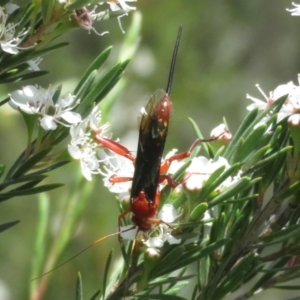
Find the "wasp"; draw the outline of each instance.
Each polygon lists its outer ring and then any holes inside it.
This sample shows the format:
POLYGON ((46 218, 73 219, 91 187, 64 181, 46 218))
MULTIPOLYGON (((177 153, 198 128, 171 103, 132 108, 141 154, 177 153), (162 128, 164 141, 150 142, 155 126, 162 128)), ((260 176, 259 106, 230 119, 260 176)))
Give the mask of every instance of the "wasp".
POLYGON ((135 170, 132 178, 126 177, 118 177, 114 175, 109 178, 111 183, 117 183, 132 180, 130 199, 130 208, 119 215, 119 228, 122 219, 129 213, 133 213, 132 220, 139 230, 146 231, 150 231, 152 224, 165 223, 161 220, 156 218, 160 199, 160 195, 159 184, 166 180, 171 187, 175 188, 180 183, 175 183, 171 177, 167 173, 171 162, 175 160, 181 160, 189 156, 195 147, 201 142, 211 140, 205 140, 197 139, 192 145, 188 151, 176 154, 162 162, 162 157, 167 137, 170 118, 172 111, 172 103, 170 96, 177 55, 179 47, 182 30, 182 25, 180 25, 176 41, 173 52, 166 90, 159 90, 152 96, 143 110, 139 130, 139 134, 136 157, 124 146, 110 139, 100 136, 95 136, 96 141, 113 152, 127 158, 133 162, 135 166, 135 170))

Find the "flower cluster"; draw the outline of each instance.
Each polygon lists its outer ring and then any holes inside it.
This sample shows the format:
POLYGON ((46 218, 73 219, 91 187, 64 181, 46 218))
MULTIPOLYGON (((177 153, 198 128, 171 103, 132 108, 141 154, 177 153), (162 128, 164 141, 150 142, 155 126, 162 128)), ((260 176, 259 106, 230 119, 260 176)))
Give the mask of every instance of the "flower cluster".
MULTIPOLYGON (((262 111, 269 107, 273 103, 277 100, 285 96, 287 97, 279 112, 277 116, 277 123, 284 119, 288 117, 288 123, 293 126, 300 126, 300 86, 296 85, 292 82, 288 82, 287 84, 279 85, 274 91, 270 93, 269 97, 260 89, 259 85, 256 85, 259 90, 265 99, 265 101, 255 98, 247 94, 247 98, 255 102, 247 107, 248 110, 252 110, 257 107, 261 112, 262 111)), ((267 116, 263 121, 264 122, 271 116, 267 116)), ((298 75, 298 81, 300 84, 300 75, 298 75)))
POLYGON ((50 87, 45 91, 43 88, 29 85, 22 88, 22 90, 17 90, 11 93, 9 103, 11 107, 38 118, 40 126, 45 130, 55 130, 61 125, 70 128, 70 132, 71 140, 68 146, 68 151, 73 158, 80 161, 83 176, 88 180, 92 180, 92 174, 96 174, 101 173, 99 163, 109 161, 110 157, 106 156, 101 159, 100 145, 93 140, 95 134, 103 136, 106 132, 109 124, 100 125, 101 119, 101 113, 96 105, 89 116, 82 120, 81 115, 73 110, 80 101, 76 101, 74 95, 68 94, 63 98, 54 99, 56 90, 50 87))
POLYGON ((28 114, 35 115, 39 116, 40 126, 45 130, 54 130, 57 128, 57 124, 61 124, 65 126, 69 126, 64 121, 70 124, 74 124, 80 122, 81 118, 80 114, 72 111, 73 108, 78 104, 75 100, 75 97, 69 93, 65 98, 60 98, 55 102, 53 99, 56 90, 50 87, 46 90, 39 87, 29 85, 22 88, 22 90, 16 90, 10 94, 10 99, 9 103, 13 109, 19 109, 24 112, 28 114))
MULTIPOLYGON (((30 47, 34 47, 34 45, 23 47, 20 45, 29 33, 29 30, 25 28, 21 29, 18 28, 20 23, 16 23, 8 22, 9 15, 17 9, 19 9, 17 5, 9 3, 4 7, 0 7, 0 46, 3 51, 11 54, 15 54, 19 53, 19 50, 25 50, 30 47)), ((88 10, 85 6, 73 12, 71 16, 74 21, 81 27, 89 31, 93 31, 98 34, 96 30, 93 26, 93 22, 96 20, 100 20, 100 21, 109 17, 108 10, 104 11, 96 12, 95 10, 97 6, 96 5, 92 11, 88 10)), ((99 6, 105 3, 109 5, 111 11, 116 13, 119 25, 122 32, 124 33, 121 23, 120 18, 129 14, 127 12, 137 9, 133 6, 129 6, 126 2, 136 2, 136 0, 108 0, 99 2, 99 6)), ((64 0, 58 1, 63 5, 67 4, 70 1, 64 0)), ((106 31, 98 35, 102 35, 109 32, 106 31)))
POLYGON ((118 17, 118 23, 120 28, 123 33, 125 32, 122 27, 121 20, 120 21, 121 17, 122 17, 127 15, 127 11, 135 10, 136 8, 132 6, 130 6, 125 2, 136 2, 136 0, 107 0, 109 1, 105 1, 109 4, 111 10, 114 11, 118 11, 122 9, 122 10, 126 11, 126 13, 118 17))
MULTIPOLYGON (((16 23, 8 22, 9 15, 19 8, 16 4, 9 3, 2 7, 0 5, 0 45, 1 49, 5 52, 13 55, 18 54, 20 50, 26 50, 34 46, 28 46, 24 47, 21 45, 24 40, 28 34, 29 30, 25 28, 19 29, 20 22, 16 23)), ((36 59, 27 61, 30 71, 40 71, 38 66, 42 59, 38 58, 36 59)))
MULTIPOLYGON (((18 54, 22 50, 26 50, 30 48, 34 48, 42 37, 34 37, 30 35, 28 28, 22 28, 22 20, 14 23, 9 18, 12 13, 19 9, 19 6, 9 3, 4 6, 0 6, 0 46, 3 51, 13 55, 18 54)), ((97 5, 95 5, 93 10, 83 7, 72 12, 69 19, 73 19, 75 22, 75 26, 79 26, 89 31, 94 31, 96 34, 101 35, 108 33, 107 31, 100 33, 97 32, 93 25, 94 21, 101 21, 116 16, 121 30, 124 34, 120 19, 124 16, 128 15, 128 12, 136 9, 135 7, 127 4, 127 2, 134 2, 137 0, 107 0, 97 3, 100 5, 105 4, 109 5, 111 12, 107 9, 104 11, 96 12, 97 5)), ((29 71, 39 71, 38 65, 42 58, 38 58, 29 60, 28 59, 29 71)), ((72 2, 67 0, 58 1, 62 6, 72 2)), ((67 13, 69 12, 62 10, 63 14, 67 13)), ((44 32, 49 32, 49 30, 41 30, 44 32)))
POLYGON ((75 159, 79 160, 81 165, 81 170, 83 175, 87 180, 92 181, 92 174, 97 174, 101 173, 100 163, 109 161, 110 157, 106 156, 102 159, 100 158, 100 154, 99 150, 100 146, 99 144, 95 142, 93 137, 95 133, 102 136, 106 133, 109 124, 105 124, 100 126, 101 118, 101 113, 96 105, 89 116, 78 123, 72 126, 70 129, 71 140, 68 146, 68 150, 71 156, 75 159))
POLYGON ((15 9, 18 7, 15 5, 10 4, 5 7, 0 7, 0 43, 1 49, 5 52, 12 54, 17 54, 22 47, 19 46, 27 34, 29 30, 24 29, 19 32, 16 35, 16 27, 20 24, 7 23, 7 18, 8 20, 9 15, 7 11, 11 13, 15 9))
MULTIPOLYGON (((223 157, 219 157, 215 160, 209 159, 203 156, 199 156, 192 159, 190 166, 186 170, 186 174, 185 178, 186 178, 183 182, 184 187, 188 190, 192 191, 196 191, 202 189, 206 182, 209 178, 212 173, 221 167, 225 167, 225 171, 230 168, 228 161, 223 157)), ((239 173, 233 177, 230 176, 218 186, 215 190, 218 194, 228 187, 236 182, 240 177, 241 173, 239 173)))
MULTIPOLYGON (((72 18, 77 22, 80 27, 89 31, 93 30, 96 34, 101 35, 108 33, 107 31, 99 34, 93 26, 93 22, 96 20, 102 20, 107 18, 108 11, 104 11, 96 12, 96 5, 92 11, 88 10, 85 6, 77 10, 72 14, 72 18)), ((99 5, 108 4, 111 11, 117 14, 117 18, 119 26, 123 34, 125 32, 122 27, 121 21, 120 20, 123 16, 127 16, 129 11, 135 10, 136 8, 127 4, 126 2, 136 2, 136 0, 107 0, 103 2, 99 2, 99 5)))

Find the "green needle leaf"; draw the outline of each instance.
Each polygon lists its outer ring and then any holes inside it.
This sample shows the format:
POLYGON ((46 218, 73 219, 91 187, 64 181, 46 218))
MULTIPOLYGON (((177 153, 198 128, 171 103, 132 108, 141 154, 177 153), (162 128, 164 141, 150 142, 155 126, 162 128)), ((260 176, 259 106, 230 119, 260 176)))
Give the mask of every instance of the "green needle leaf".
POLYGON ((227 200, 232 197, 235 196, 242 191, 248 187, 249 187, 249 183, 251 182, 251 179, 247 177, 243 177, 235 183, 230 186, 217 196, 211 201, 209 203, 209 207, 212 207, 219 203, 220 203, 225 200, 227 200))
POLYGON ((77 275, 76 286, 76 298, 74 299, 79 300, 83 300, 83 294, 82 279, 81 274, 79 271, 77 275))
POLYGON ((30 170, 46 156, 52 149, 52 147, 48 147, 50 148, 45 149, 30 157, 27 161, 23 162, 20 166, 14 173, 12 176, 12 178, 16 178, 24 174, 30 170))
POLYGON ((90 300, 94 300, 99 299, 99 295, 101 294, 101 291, 99 290, 95 293, 94 294, 90 299, 90 300))
POLYGON ((242 283, 244 278, 251 269, 254 264, 254 260, 259 259, 253 254, 251 254, 239 261, 238 263, 229 273, 223 280, 223 282, 215 291, 212 295, 212 299, 221 299, 227 295, 230 291, 232 291, 242 283))
POLYGON ((258 113, 258 109, 255 109, 249 112, 249 113, 243 121, 238 130, 234 136, 231 142, 227 148, 224 154, 224 158, 225 157, 230 160, 232 159, 233 154, 239 147, 237 146, 240 142, 244 133, 253 123, 258 113))
POLYGON ((113 255, 113 250, 111 250, 109 254, 108 259, 106 261, 105 269, 104 273, 103 286, 103 299, 105 299, 106 285, 106 284, 108 281, 108 274, 109 270, 113 255))
POLYGON ((12 222, 8 222, 6 223, 0 224, 0 232, 2 232, 12 227, 20 222, 21 221, 10 221, 12 222))
POLYGON ((156 272, 158 272, 161 276, 164 272, 164 269, 168 269, 170 265, 177 261, 182 255, 183 254, 185 249, 184 246, 178 246, 170 251, 170 252, 161 259, 159 263, 151 272, 149 276, 151 279, 157 278, 157 276, 156 272))
MULTIPOLYGON (((64 184, 47 184, 34 188, 30 188, 26 189, 23 185, 22 188, 23 189, 16 189, 1 195, 0 196, 0 202, 7 200, 13 197, 20 196, 24 196, 36 194, 48 191, 64 186, 64 184)), ((36 183, 34 182, 34 184, 38 184, 36 183)))
POLYGON ((90 76, 93 71, 97 70, 102 66, 109 56, 111 52, 112 48, 113 47, 108 47, 94 60, 85 73, 77 85, 74 91, 74 94, 78 94, 78 93, 82 88, 82 87, 90 76))
POLYGON ((135 297, 135 299, 143 299, 147 300, 151 299, 156 300, 186 300, 185 298, 178 296, 171 294, 173 295, 164 294, 160 294, 142 295, 136 294, 135 297))
POLYGON ((41 3, 41 8, 42 16, 44 23, 47 23, 50 19, 52 15, 53 10, 55 2, 56 1, 50 0, 42 0, 41 3))
POLYGON ((0 177, 2 177, 3 173, 4 173, 6 168, 4 164, 0 164, 0 177))

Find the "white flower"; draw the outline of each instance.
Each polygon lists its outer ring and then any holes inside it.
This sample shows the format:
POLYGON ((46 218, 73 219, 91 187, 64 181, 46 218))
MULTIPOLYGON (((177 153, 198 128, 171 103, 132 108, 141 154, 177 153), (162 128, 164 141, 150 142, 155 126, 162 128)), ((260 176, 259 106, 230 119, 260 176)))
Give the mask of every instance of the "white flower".
MULTIPOLYGON (((220 157, 215 161, 207 158, 203 156, 199 156, 192 159, 190 166, 186 170, 186 175, 183 184, 185 188, 192 191, 199 190, 203 187, 205 183, 213 172, 222 166, 225 166, 225 170, 229 168, 230 166, 228 162, 224 157, 220 157)), ((240 175, 239 174, 235 177, 229 177, 218 187, 216 191, 219 192, 225 188, 229 186, 238 180, 240 175)))
POLYGON ((251 100, 255 103, 250 104, 252 105, 247 106, 247 110, 251 111, 252 110, 256 108, 257 108, 261 111, 263 111, 273 103, 274 103, 274 99, 272 97, 271 92, 269 97, 264 93, 258 84, 256 84, 257 89, 258 89, 265 99, 265 101, 263 101, 259 99, 253 97, 248 94, 247 93, 246 98, 251 100))
POLYGON ((71 156, 75 159, 80 160, 81 170, 83 175, 87 180, 92 181, 92 174, 97 174, 102 173, 100 169, 100 163, 108 161, 108 156, 101 160, 98 156, 98 152, 99 144, 94 141, 92 134, 96 133, 102 135, 107 131, 108 124, 105 124, 100 127, 99 128, 99 124, 101 120, 101 115, 97 105, 92 111, 89 116, 77 124, 72 126, 70 129, 71 140, 68 146, 68 150, 71 156))
MULTIPOLYGON (((165 157, 162 161, 162 165, 163 167, 165 163, 166 172, 170 175, 174 175, 183 165, 185 163, 181 160, 174 160, 170 163, 169 164, 169 159, 176 154, 178 150, 177 149, 173 149, 167 153, 165 157)), ((165 172, 165 170, 161 170, 164 172, 165 172)))
POLYGON ((127 193, 131 190, 132 180, 134 172, 134 166, 133 162, 126 158, 122 156, 115 156, 113 160, 111 160, 109 165, 104 166, 106 173, 103 179, 105 185, 111 192, 119 194, 122 193, 127 193), (116 179, 114 182, 114 177, 116 179))
POLYGON ((92 174, 97 174, 99 169, 99 162, 93 150, 87 147, 81 148, 78 146, 69 144, 68 146, 68 150, 71 156, 75 159, 81 160, 80 161, 81 169, 83 176, 89 181, 93 180, 92 179, 92 174))
MULTIPOLYGON (((106 0, 106 3, 109 4, 111 10, 114 11, 122 10, 127 11, 135 10, 136 8, 137 7, 130 6, 125 2, 136 2, 136 0, 106 0)), ((117 17, 119 26, 122 33, 126 33, 125 32, 122 27, 121 20, 122 17, 127 15, 127 13, 124 13, 124 14, 117 17)), ((103 2, 99 3, 102 4, 103 4, 103 2)))
POLYGON ((44 96, 42 92, 34 86, 28 85, 30 86, 26 86, 21 90, 14 91, 10 96, 11 100, 9 102, 10 106, 15 109, 20 109, 24 112, 28 114, 38 114, 40 110, 44 100, 44 96))
MULTIPOLYGON (((24 29, 20 31, 16 37, 15 36, 15 28, 19 25, 17 24, 10 23, 6 24, 8 18, 8 14, 5 13, 5 9, 2 7, 0 7, 0 45, 3 51, 4 51, 11 54, 16 54, 18 53, 20 49, 27 49, 29 48, 25 48, 19 47, 19 45, 27 34, 28 32, 29 31, 24 29)), ((11 6, 10 8, 9 6, 9 12, 10 10, 11 6)))
POLYGON ((75 97, 69 93, 65 98, 59 98, 55 105, 50 97, 42 108, 41 112, 43 116, 41 120, 41 126, 46 130, 52 130, 56 129, 57 125, 56 123, 59 123, 65 126, 69 126, 60 121, 61 118, 70 124, 75 124, 81 121, 81 115, 78 113, 70 111, 78 104, 76 102, 74 105, 75 97))
POLYGON ((159 234, 156 236, 150 237, 143 243, 148 247, 154 248, 153 247, 159 248, 163 247, 164 243, 167 241, 170 245, 175 244, 179 244, 181 243, 181 239, 177 239, 171 234, 170 230, 165 230, 168 228, 165 226, 161 225, 157 228, 159 229, 159 234))
MULTIPOLYGON (((279 122, 285 118, 300 112, 300 86, 295 85, 292 81, 286 84, 280 85, 272 92, 270 92, 270 96, 268 98, 258 85, 256 85, 259 90, 265 99, 266 101, 260 100, 248 95, 247 94, 247 98, 255 102, 246 108, 250 110, 257 108, 262 111, 264 110, 277 100, 282 97, 286 95, 286 100, 280 109, 278 113, 277 122, 279 122)), ((266 116, 261 122, 262 123, 268 120, 270 116, 266 116)), ((300 84, 300 75, 298 75, 298 80, 300 84)))
POLYGON ((160 211, 159 210, 158 217, 159 219, 167 223, 171 223, 175 221, 178 217, 177 211, 173 205, 169 204, 164 204, 160 211))
POLYGON ((300 16, 300 6, 299 4, 295 4, 293 1, 292 4, 293 5, 296 7, 291 9, 286 9, 287 11, 291 13, 292 16, 300 16))
POLYGON ((43 129, 48 130, 54 130, 58 127, 56 123, 66 126, 70 126, 60 120, 63 120, 70 124, 74 124, 80 122, 81 118, 80 114, 70 111, 78 104, 74 102, 76 97, 70 94, 69 94, 64 98, 59 98, 55 104, 52 98, 55 92, 55 90, 50 87, 46 90, 29 85, 20 90, 15 91, 10 95, 10 99, 9 103, 13 109, 17 109, 18 108, 24 112, 28 114, 36 114, 40 116, 40 124, 43 129))
POLYGON ((300 125, 300 114, 295 114, 291 115, 288 119, 288 124, 291 126, 299 127, 300 125))
POLYGON ((166 241, 171 245, 173 244, 177 244, 181 243, 181 239, 178 239, 174 237, 171 233, 172 233, 172 228, 166 224, 168 224, 174 222, 178 217, 177 211, 176 210, 173 205, 169 204, 165 204, 162 208, 158 214, 158 219, 162 220, 165 223, 161 223, 157 226, 149 233, 149 238, 143 243, 148 247, 154 247, 159 248, 163 246, 166 241))

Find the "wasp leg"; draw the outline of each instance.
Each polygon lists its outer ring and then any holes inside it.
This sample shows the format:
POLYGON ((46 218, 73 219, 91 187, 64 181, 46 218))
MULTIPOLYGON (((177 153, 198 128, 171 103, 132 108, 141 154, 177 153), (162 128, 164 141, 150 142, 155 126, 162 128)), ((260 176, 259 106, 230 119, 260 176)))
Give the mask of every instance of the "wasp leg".
POLYGON ((187 151, 176 154, 167 159, 161 163, 160 169, 160 173, 167 173, 168 170, 172 161, 179 161, 184 159, 190 156, 194 149, 201 143, 210 142, 215 140, 217 138, 214 138, 210 139, 199 139, 195 140, 193 144, 191 146, 187 151))
POLYGON ((115 153, 127 158, 132 161, 135 162, 135 158, 127 148, 120 144, 110 139, 97 135, 95 135, 94 139, 100 144, 104 146, 106 148, 110 150, 115 153))

